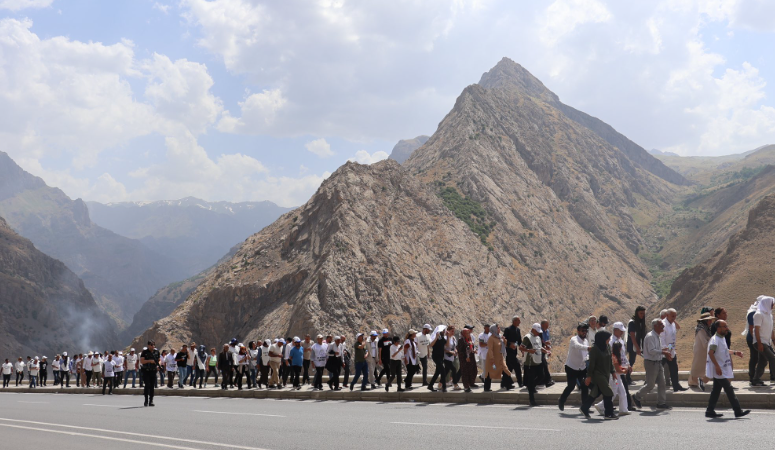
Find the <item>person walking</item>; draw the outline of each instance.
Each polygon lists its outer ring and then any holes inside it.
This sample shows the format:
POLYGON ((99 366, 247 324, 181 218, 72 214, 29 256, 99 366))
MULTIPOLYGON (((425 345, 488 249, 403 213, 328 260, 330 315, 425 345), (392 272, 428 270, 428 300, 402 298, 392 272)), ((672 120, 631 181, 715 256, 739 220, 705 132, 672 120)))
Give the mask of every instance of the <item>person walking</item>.
MULTIPOLYGON (((642 354, 643 341, 644 341, 646 334, 646 323, 645 316, 646 308, 643 306, 637 306, 633 315, 627 326, 627 331, 628 335, 627 344, 628 360, 631 367, 634 367, 637 357, 642 354)), ((628 385, 633 385, 634 383, 631 377, 628 373, 627 380, 628 385)))
POLYGON ((45 355, 38 361, 39 365, 39 370, 38 381, 37 385, 40 386, 46 387, 47 383, 47 379, 48 365, 47 358, 45 355))
POLYGON ((33 389, 37 387, 37 382, 38 376, 40 369, 39 358, 36 356, 29 365, 29 381, 30 379, 29 388, 33 389))
POLYGON ((93 375, 95 382, 95 388, 99 389, 102 384, 102 361, 103 363, 102 356, 97 352, 93 352, 92 360, 92 369, 93 375))
POLYGON ((363 377, 360 391, 365 391, 369 390, 367 386, 369 382, 369 366, 367 360, 366 361, 368 351, 366 342, 364 342, 364 334, 359 332, 353 345, 355 370, 355 374, 351 384, 350 385, 350 391, 353 391, 354 387, 360 378, 363 377))
POLYGON ((209 357, 205 345, 200 345, 196 353, 194 367, 193 365, 195 371, 193 387, 196 387, 197 380, 199 383, 199 389, 202 389, 204 386, 205 375, 207 366, 207 360, 209 357))
POLYGON ((87 389, 91 387, 91 383, 93 376, 93 371, 92 364, 93 352, 89 352, 84 357, 82 363, 85 379, 84 385, 87 389))
POLYGON ((118 388, 123 379, 124 365, 125 359, 122 351, 114 352, 114 387, 118 388))
POLYGON ((54 378, 53 385, 55 386, 59 385, 60 376, 61 370, 61 364, 60 355, 57 354, 51 364, 53 377, 54 378))
MULTIPOLYGON (((486 369, 486 362, 488 349, 487 344, 489 340, 490 334, 490 324, 485 324, 483 328, 483 332, 478 335, 478 346, 479 366, 480 374, 479 376, 483 383, 484 382, 486 369)), ((461 334, 463 331, 461 329, 461 334)))
POLYGON ((129 354, 126 355, 124 363, 125 369, 124 388, 126 388, 131 375, 132 381, 132 388, 136 387, 137 372, 139 368, 139 357, 135 352, 135 348, 131 348, 129 354))
POLYGON ((167 374, 167 388, 172 390, 175 376, 178 372, 178 368, 177 357, 178 352, 172 347, 169 352, 165 358, 165 367, 167 374))
POLYGON ((313 383, 313 389, 321 391, 323 390, 322 379, 323 371, 326 365, 327 357, 327 346, 323 341, 323 335, 318 334, 316 338, 316 342, 312 347, 312 354, 311 358, 315 368, 315 375, 313 383))
POLYGON ((5 359, 4 363, 2 365, 3 388, 9 388, 11 376, 14 368, 12 363, 10 363, 9 359, 5 359))
POLYGON ((506 347, 506 361, 508 370, 515 375, 516 381, 519 387, 523 386, 522 370, 518 355, 519 350, 522 345, 522 337, 520 328, 521 318, 518 316, 513 316, 511 326, 507 327, 503 332, 503 336, 506 347))
POLYGON ((379 338, 378 333, 374 330, 372 330, 369 338, 366 343, 368 352, 367 354, 368 374, 368 378, 371 385, 371 389, 375 389, 378 375, 378 369, 380 366, 379 343, 379 338))
POLYGON ((62 387, 69 388, 70 376, 70 359, 68 356, 67 352, 63 352, 62 355, 60 367, 60 386, 62 387))
POLYGON ((390 360, 390 371, 389 369, 385 387, 385 391, 388 392, 395 378, 398 392, 403 392, 402 383, 402 361, 404 357, 403 347, 400 336, 397 335, 392 337, 392 343, 389 348, 390 360))
POLYGON ((535 395, 540 378, 543 372, 543 354, 548 351, 543 347, 541 338, 542 330, 541 324, 534 323, 531 328, 530 333, 523 338, 523 345, 525 354, 524 367, 524 376, 523 381, 528 390, 530 403, 531 406, 537 406, 535 395))
POLYGON ((261 388, 262 386, 268 388, 269 376, 270 367, 269 364, 270 357, 268 352, 271 345, 271 341, 269 339, 265 339, 259 349, 259 369, 260 375, 258 383, 258 387, 261 388))
POLYGON ((23 361, 23 358, 20 356, 15 364, 16 378, 16 386, 18 387, 21 382, 22 384, 24 377, 24 372, 26 365, 23 361))
POLYGON ((543 384, 548 388, 555 384, 553 380, 552 380, 548 365, 548 357, 551 356, 551 345, 550 324, 549 320, 543 319, 540 324, 542 329, 541 336, 542 346, 546 351, 542 353, 542 372, 540 375, 542 382, 539 384, 543 384))
MULTIPOLYGON (((506 348, 504 344, 499 325, 495 323, 489 326, 489 336, 487 344, 488 349, 485 364, 484 392, 490 392, 492 380, 500 380, 501 389, 509 390, 513 389, 513 381, 505 360, 506 354, 506 348)), ((535 407, 535 401, 533 398, 530 405, 535 407)))
POLYGON ((280 389, 280 368, 282 361, 282 352, 283 354, 282 343, 277 339, 270 348, 268 352, 269 356, 269 362, 271 370, 271 376, 268 387, 275 389, 280 389))
POLYGON ((207 372, 205 376, 205 388, 207 385, 210 375, 214 375, 214 387, 219 387, 218 382, 218 370, 217 366, 218 358, 217 353, 215 347, 211 348, 206 362, 207 372))
MULTIPOLYGON (((612 402, 618 399, 619 403, 619 416, 629 415, 628 394, 626 390, 626 385, 623 381, 627 372, 625 352, 623 348, 623 342, 619 341, 614 344, 612 336, 609 345, 612 356, 614 370, 615 374, 609 377, 609 385, 613 393, 612 402)), ((604 409, 605 405, 605 401, 600 401, 595 405, 596 409, 601 415, 605 415, 604 409)))
POLYGON ((435 366, 435 371, 427 387, 427 389, 433 392, 436 392, 434 385, 437 379, 441 376, 442 388, 442 392, 446 392, 446 370, 454 368, 450 366, 446 366, 444 358, 444 351, 447 339, 447 329, 446 325, 438 325, 432 333, 430 338, 431 340, 431 357, 435 366))
POLYGON ((588 354, 590 347, 587 337, 589 326, 586 322, 577 324, 577 334, 570 339, 568 351, 565 364, 566 382, 567 384, 558 402, 559 411, 564 411, 564 406, 569 396, 577 386, 580 389, 582 404, 586 401, 588 394, 588 388, 584 381, 587 377, 587 372, 588 354))
POLYGON ((238 352, 236 356, 235 365, 235 378, 234 383, 237 387, 238 390, 242 390, 243 380, 243 376, 248 375, 248 363, 249 355, 245 346, 241 342, 238 347, 239 348, 238 352))
POLYGON ((666 390, 662 360, 663 356, 667 358, 672 358, 670 350, 662 347, 660 336, 664 329, 664 324, 661 319, 653 319, 651 323, 653 330, 647 333, 641 348, 646 372, 646 383, 636 394, 632 396, 633 401, 638 408, 642 407, 641 398, 651 392, 656 384, 658 389, 658 401, 656 407, 658 409, 670 409, 666 402, 666 390))
MULTIPOLYGON (((758 309, 758 302, 765 296, 760 295, 749 308, 746 313, 747 325, 744 333, 746 337, 746 343, 749 349, 749 382, 753 383, 755 377, 756 367, 758 363, 758 351, 754 343, 754 325, 753 318, 758 309)), ((773 367, 770 367, 771 377, 775 376, 773 367)))
POLYGON ((705 413, 705 417, 712 418, 718 418, 724 416, 714 410, 719 398, 721 390, 723 389, 734 411, 735 418, 739 418, 748 415, 750 410, 743 411, 729 380, 734 379, 733 367, 731 359, 731 350, 728 349, 725 337, 729 333, 727 324, 725 320, 719 320, 717 323, 717 332, 710 338, 707 349, 708 354, 706 364, 706 377, 713 379, 713 388, 709 400, 708 406, 705 413))
POLYGON ((312 353, 311 348, 314 343, 311 339, 311 335, 306 334, 304 339, 301 343, 301 346, 304 352, 304 357, 302 373, 303 373, 302 378, 301 384, 304 385, 310 383, 310 377, 309 372, 311 364, 311 357, 312 353))
POLYGON ((664 328, 663 336, 664 345, 670 350, 671 358, 663 357, 663 362, 670 374, 670 380, 672 383, 673 392, 678 392, 688 390, 681 386, 679 380, 678 373, 677 354, 676 349, 678 325, 676 322, 677 313, 675 309, 671 308, 667 310, 667 313, 663 320, 664 328))
POLYGON ((604 416, 606 420, 618 419, 613 410, 613 392, 610 386, 609 378, 618 376, 614 369, 611 351, 609 344, 611 333, 604 331, 598 331, 595 337, 595 345, 589 349, 589 366, 587 376, 584 382, 587 386, 591 388, 590 393, 585 402, 583 402, 580 410, 586 419, 591 419, 589 411, 596 398, 601 395, 603 396, 604 408, 604 416))
POLYGON ((706 376, 708 343, 712 335, 711 325, 717 319, 707 312, 701 315, 697 322, 694 339, 693 350, 693 358, 689 378, 688 386, 698 388, 705 392, 705 384, 710 380, 706 376))
POLYGON ((350 368, 351 362, 351 355, 348 348, 345 335, 340 335, 340 348, 341 356, 343 364, 342 369, 344 374, 342 386, 345 388, 349 387, 350 368))
MULTIPOLYGON (((168 355, 167 350, 162 350, 158 366, 158 373, 159 383, 160 384, 156 385, 156 379, 154 376, 154 382, 155 386, 164 388, 165 384, 165 378, 167 371, 166 367, 167 363, 167 359, 168 355)), ((143 388, 144 386, 144 380, 141 376, 140 387, 143 388)), ((149 350, 145 346, 142 351, 149 350)))
POLYGON ((417 335, 417 331, 411 328, 406 335, 403 345, 404 362, 407 372, 404 382, 404 389, 409 390, 413 389, 413 379, 416 373, 420 370, 419 365, 419 356, 418 347, 416 341, 417 335))
POLYGON ((188 373, 188 364, 190 353, 187 345, 184 344, 179 352, 176 354, 175 359, 177 365, 178 371, 178 386, 181 390, 185 388, 185 379, 188 373))
POLYGON ((187 378, 190 387, 195 387, 195 380, 196 366, 197 348, 195 342, 190 342, 192 343, 188 346, 186 364, 185 379, 182 380, 184 385, 186 384, 186 380, 187 378))
POLYGON ((338 391, 341 390, 339 381, 339 377, 343 364, 341 349, 340 342, 341 344, 341 337, 339 336, 334 337, 334 342, 330 343, 327 348, 327 356, 326 369, 329 375, 328 385, 330 390, 338 391))
POLYGON ((104 395, 107 387, 109 391, 109 395, 111 395, 115 384, 114 380, 115 372, 116 362, 113 358, 113 354, 109 353, 103 364, 103 378, 102 395, 104 395))
POLYGON ((151 340, 147 342, 147 346, 140 355, 139 361, 141 370, 141 378, 143 379, 144 399, 144 406, 155 406, 153 402, 155 392, 156 380, 156 373, 157 373, 160 360, 160 356, 158 351, 155 347, 155 341, 151 340))
POLYGON ((222 380, 221 385, 221 390, 228 390, 229 385, 232 383, 232 378, 233 354, 230 350, 230 346, 228 344, 224 344, 222 351, 217 358, 217 364, 220 371, 222 380))
POLYGON ((300 390, 302 381, 301 376, 302 370, 304 363, 304 350, 302 346, 301 338, 295 337, 293 339, 293 346, 290 351, 290 359, 291 377, 293 389, 300 390))
MULTIPOLYGON (((465 393, 471 392, 472 388, 477 387, 475 383, 478 373, 479 367, 482 367, 482 374, 486 380, 487 367, 486 358, 478 366, 476 360, 477 354, 481 352, 480 342, 475 342, 472 336, 472 331, 474 327, 470 325, 465 325, 461 331, 461 336, 457 344, 457 350, 460 362, 460 378, 463 384, 465 393)), ((488 331, 487 335, 489 340, 490 333, 489 332, 490 327, 488 323, 486 328, 488 331)), ((488 345, 487 341, 484 345, 488 345)))
POLYGON ((385 375, 388 379, 390 376, 390 347, 392 344, 392 339, 389 335, 389 330, 386 328, 382 330, 382 337, 378 340, 379 354, 379 365, 381 368, 380 372, 377 378, 377 384, 381 386, 382 375, 385 375))
POLYGON ((428 359, 431 341, 430 334, 433 328, 428 324, 424 324, 421 332, 416 340, 418 357, 422 368, 422 386, 427 386, 428 364, 428 359))
POLYGON ((629 391, 629 382, 626 380, 632 371, 632 367, 627 356, 625 337, 628 331, 626 326, 621 322, 615 322, 613 325, 612 335, 610 345, 613 354, 613 347, 619 344, 620 352, 617 353, 618 357, 614 357, 614 365, 616 370, 621 372, 621 376, 618 377, 620 386, 611 385, 614 392, 614 397, 617 398, 617 387, 622 397, 620 397, 620 406, 619 411, 620 415, 629 415, 630 411, 635 411, 636 409, 629 391), (623 406, 622 398, 626 400, 626 407, 623 406))
POLYGON ((753 317, 754 327, 754 337, 753 341, 758 354, 758 359, 754 379, 750 385, 756 387, 765 385, 761 378, 768 363, 772 368, 775 364, 775 351, 773 353, 772 342, 775 337, 775 330, 773 330, 773 323, 772 310, 775 303, 775 298, 766 296, 760 299, 756 312, 753 317))

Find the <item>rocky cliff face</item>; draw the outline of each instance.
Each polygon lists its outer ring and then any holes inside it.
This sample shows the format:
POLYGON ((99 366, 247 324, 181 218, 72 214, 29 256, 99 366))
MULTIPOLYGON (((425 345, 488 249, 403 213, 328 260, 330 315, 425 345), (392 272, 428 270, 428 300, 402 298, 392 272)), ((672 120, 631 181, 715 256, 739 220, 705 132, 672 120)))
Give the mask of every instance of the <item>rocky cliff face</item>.
POLYGON ((3 358, 15 359, 19 356, 52 355, 66 351, 72 353, 79 351, 113 349, 119 347, 112 320, 98 309, 96 303, 79 278, 62 263, 38 251, 30 241, 19 236, 0 217, 0 352, 3 358))
MULTIPOLYGON (((656 300, 646 269, 635 254, 641 239, 631 214, 668 207, 675 186, 665 178, 681 180, 668 170, 661 178, 651 160, 639 161, 565 114, 557 106, 556 96, 517 64, 505 59, 484 78, 483 85, 468 86, 434 135, 401 166, 390 160, 370 166, 349 163, 337 170, 308 202, 247 240, 231 260, 220 265, 170 316, 157 322, 137 340, 137 344, 150 338, 175 345, 192 339, 216 344, 236 336, 241 340, 327 331, 349 334, 385 326, 403 332, 422 323, 507 322, 515 312, 532 322, 544 317, 552 320, 558 341, 564 342, 580 317, 603 313, 622 319, 629 317, 637 304, 651 304, 656 300)), ((560 349, 555 357, 557 365, 564 355, 560 349)))
POLYGON ((138 241, 121 236, 96 225, 90 219, 88 209, 84 201, 70 199, 61 190, 49 187, 40 179, 22 170, 7 154, 0 152, 0 213, 14 230, 31 241, 42 251, 63 262, 82 279, 101 308, 109 314, 120 324, 124 324, 161 287, 189 276, 175 261, 158 254, 138 241))
POLYGON ((395 145, 390 154, 389 158, 396 161, 401 164, 407 160, 415 150, 422 146, 429 138, 429 136, 423 135, 410 139, 401 140, 395 145))

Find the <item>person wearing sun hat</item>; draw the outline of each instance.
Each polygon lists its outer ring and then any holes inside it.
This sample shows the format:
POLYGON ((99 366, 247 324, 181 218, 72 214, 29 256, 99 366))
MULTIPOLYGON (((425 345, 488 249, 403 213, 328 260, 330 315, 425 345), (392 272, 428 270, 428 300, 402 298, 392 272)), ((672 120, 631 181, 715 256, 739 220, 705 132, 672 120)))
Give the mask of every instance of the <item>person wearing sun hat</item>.
POLYGON ((705 392, 705 385, 709 380, 705 375, 708 343, 713 334, 711 330, 711 324, 717 319, 708 312, 704 312, 697 320, 697 324, 694 331, 694 336, 693 357, 688 384, 691 387, 699 388, 705 392))

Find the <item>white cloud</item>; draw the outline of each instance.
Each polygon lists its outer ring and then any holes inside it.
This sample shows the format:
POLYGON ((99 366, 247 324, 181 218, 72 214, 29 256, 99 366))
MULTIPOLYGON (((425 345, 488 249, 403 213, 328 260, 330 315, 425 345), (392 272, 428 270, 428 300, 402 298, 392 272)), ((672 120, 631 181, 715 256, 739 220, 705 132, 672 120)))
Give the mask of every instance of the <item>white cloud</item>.
POLYGON ((612 19, 612 14, 603 3, 597 0, 556 0, 545 10, 542 22, 542 28, 540 32, 540 38, 550 46, 553 46, 564 37, 573 33, 577 26, 583 25, 589 23, 598 23, 607 22, 612 19))
POLYGON ((170 5, 157 2, 154 2, 152 8, 160 11, 165 14, 168 14, 170 7, 170 5))
POLYGON ((361 164, 371 164, 387 159, 389 156, 389 154, 383 151, 377 151, 371 154, 364 150, 359 150, 354 157, 350 158, 349 161, 353 161, 357 162, 361 164))
POLYGON ((305 148, 312 153, 316 155, 321 158, 328 158, 334 155, 334 153, 324 138, 320 138, 309 142, 305 144, 305 148))
POLYGON ((52 4, 54 0, 0 0, 0 9, 5 9, 13 11, 18 11, 23 9, 32 8, 36 9, 48 7, 52 4))
POLYGON ((250 95, 244 101, 239 103, 241 110, 241 118, 232 117, 227 110, 216 127, 223 132, 250 134, 262 134, 271 133, 271 128, 278 113, 286 103, 286 99, 284 98, 280 89, 273 89, 250 95))

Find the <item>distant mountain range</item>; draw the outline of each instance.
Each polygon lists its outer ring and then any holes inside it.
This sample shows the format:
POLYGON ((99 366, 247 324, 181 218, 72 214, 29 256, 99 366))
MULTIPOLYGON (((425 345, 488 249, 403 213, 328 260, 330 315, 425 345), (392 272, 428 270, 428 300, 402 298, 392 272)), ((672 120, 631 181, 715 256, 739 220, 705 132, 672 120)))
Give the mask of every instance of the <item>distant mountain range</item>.
POLYGON ((394 160, 400 164, 402 164, 410 157, 412 153, 428 141, 431 137, 422 135, 411 139, 400 140, 394 147, 391 152, 389 158, 390 159, 394 160))

